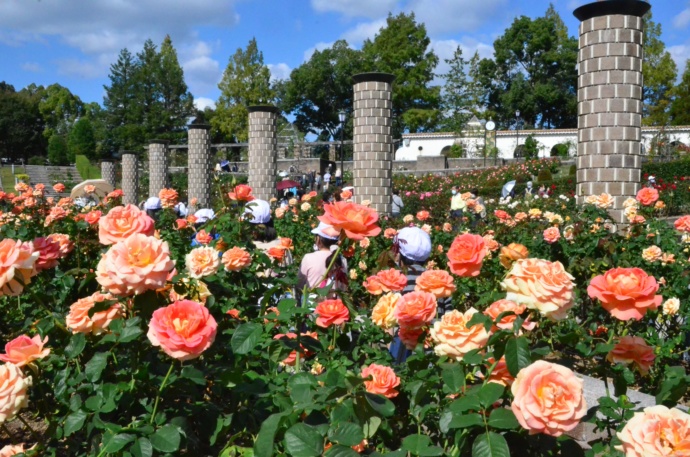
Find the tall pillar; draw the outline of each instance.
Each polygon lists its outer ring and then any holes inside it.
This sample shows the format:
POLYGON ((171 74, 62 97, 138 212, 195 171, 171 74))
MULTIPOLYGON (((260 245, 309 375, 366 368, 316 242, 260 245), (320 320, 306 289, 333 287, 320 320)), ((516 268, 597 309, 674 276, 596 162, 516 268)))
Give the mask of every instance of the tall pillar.
POLYGON ((581 21, 579 44, 577 187, 576 194, 580 203, 588 196, 606 192, 614 197, 614 206, 609 212, 617 223, 626 223, 623 211, 623 202, 639 190, 641 177, 641 128, 642 100, 643 16, 650 8, 649 3, 639 0, 609 0, 587 4, 575 10, 574 14, 581 21))
POLYGON ((210 125, 203 123, 199 123, 195 122, 189 125, 188 134, 188 201, 191 202, 196 199, 196 206, 190 204, 190 209, 196 211, 197 209, 210 207, 211 199, 211 189, 213 168, 212 167, 211 145, 210 134, 210 125))
POLYGON ((358 204, 365 200, 369 200, 372 207, 382 215, 390 214, 392 203, 392 161, 393 157, 391 131, 392 121, 391 117, 392 109, 391 93, 394 76, 386 73, 362 73, 354 76, 354 136, 353 141, 354 151, 353 180, 355 200, 358 204))
POLYGON ((131 204, 138 205, 138 158, 137 153, 130 151, 122 151, 122 177, 121 188, 124 194, 123 199, 123 204, 131 204))
POLYGON ((248 183, 252 187, 254 195, 259 199, 268 200, 275 195, 275 186, 277 163, 277 119, 279 108, 272 106, 248 106, 249 116, 249 151, 248 166, 249 170, 248 183))
POLYGON ((101 162, 101 171, 102 179, 104 180, 114 188, 116 188, 116 166, 115 162, 109 160, 105 160, 101 162))
POLYGON ((168 170, 169 154, 168 147, 169 141, 165 140, 150 140, 148 154, 149 162, 149 197, 157 197, 162 189, 168 187, 168 170))

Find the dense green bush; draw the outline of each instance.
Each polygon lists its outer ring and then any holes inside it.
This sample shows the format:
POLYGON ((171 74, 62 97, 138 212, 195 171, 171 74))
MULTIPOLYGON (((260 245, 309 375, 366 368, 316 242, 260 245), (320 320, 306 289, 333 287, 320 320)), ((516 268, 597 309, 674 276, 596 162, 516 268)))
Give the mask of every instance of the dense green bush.
POLYGON ((537 180, 539 183, 543 183, 548 182, 553 180, 553 177, 551 171, 547 169, 545 169, 540 171, 538 175, 537 180))

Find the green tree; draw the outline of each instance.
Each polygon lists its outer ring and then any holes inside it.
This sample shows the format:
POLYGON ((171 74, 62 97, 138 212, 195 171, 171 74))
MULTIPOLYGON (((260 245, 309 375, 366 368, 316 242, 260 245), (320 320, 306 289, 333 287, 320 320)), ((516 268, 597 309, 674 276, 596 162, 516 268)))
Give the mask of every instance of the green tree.
POLYGON ((440 117, 440 86, 429 86, 434 77, 434 71, 439 61, 438 57, 429 49, 430 41, 425 26, 416 22, 414 13, 409 14, 401 13, 396 16, 389 14, 386 24, 373 39, 364 41, 362 50, 367 71, 379 71, 393 74, 396 78, 393 84, 393 124, 392 133, 394 138, 399 138, 404 131, 416 132, 435 129, 440 117))
POLYGON ((0 82, 0 156, 14 159, 21 158, 27 159, 34 155, 44 155, 46 139, 43 135, 44 123, 38 108, 42 87, 33 85, 19 92, 15 91, 14 87, 4 82, 0 82))
POLYGON ((68 139, 69 153, 70 157, 74 157, 77 155, 83 155, 92 160, 96 160, 98 156, 96 145, 95 135, 93 126, 89 118, 83 117, 76 122, 69 135, 68 139))
MULTIPOLYGON (((441 123, 442 130, 455 132, 461 134, 473 113, 477 111, 475 104, 477 99, 475 89, 476 85, 471 81, 469 76, 470 66, 470 61, 463 58, 462 49, 459 45, 455 51, 453 57, 444 61, 449 65, 449 72, 441 75, 445 81, 441 94, 442 107, 443 117, 441 123)), ((478 60, 478 54, 475 53, 473 60, 478 60)))
POLYGON ((164 114, 160 103, 161 91, 159 76, 160 70, 160 56, 155 45, 152 40, 148 39, 144 44, 143 48, 136 56, 136 69, 134 75, 136 90, 135 95, 137 113, 137 117, 143 128, 144 140, 150 139, 158 129, 158 125, 164 114))
POLYGON ((158 67, 156 71, 156 78, 158 87, 160 107, 160 115, 150 133, 165 139, 178 140, 184 138, 186 129, 187 120, 194 112, 193 97, 185 83, 183 70, 179 63, 176 51, 169 36, 166 36, 160 48, 158 67))
POLYGON ((670 109, 671 125, 690 125, 690 59, 688 59, 680 82, 673 90, 673 100, 670 109))
POLYGON ((105 149, 111 152, 116 152, 122 149, 133 149, 138 145, 142 144, 144 134, 140 124, 139 111, 137 107, 137 86, 135 77, 136 69, 136 62, 134 57, 126 48, 120 51, 117 62, 110 66, 110 85, 104 86, 105 91, 104 106, 106 111, 105 118, 107 133, 105 149))
POLYGON ((44 120, 45 124, 44 134, 46 138, 50 138, 55 134, 64 135, 68 135, 72 127, 76 121, 83 113, 83 103, 79 97, 71 93, 69 89, 58 84, 53 84, 42 90, 42 96, 39 106, 39 110, 44 120))
POLYGON ((651 11, 645 15, 644 28, 644 54, 642 70, 644 83, 643 90, 643 116, 642 121, 644 125, 667 125, 670 120, 669 110, 671 103, 671 94, 677 75, 677 67, 670 54, 666 49, 664 42, 660 39, 662 31, 661 25, 653 22, 651 11))
POLYGON ((59 134, 55 134, 48 139, 48 158, 52 166, 53 165, 68 165, 71 163, 69 150, 67 142, 64 136, 59 134))
POLYGON ((245 50, 239 47, 229 61, 222 78, 218 86, 221 92, 220 96, 216 104, 216 112, 212 119, 212 126, 214 130, 221 133, 229 139, 234 139, 238 142, 246 142, 248 138, 248 114, 247 107, 252 105, 269 103, 275 98, 275 94, 270 85, 270 71, 264 63, 263 54, 259 49, 255 38, 251 38, 245 50))

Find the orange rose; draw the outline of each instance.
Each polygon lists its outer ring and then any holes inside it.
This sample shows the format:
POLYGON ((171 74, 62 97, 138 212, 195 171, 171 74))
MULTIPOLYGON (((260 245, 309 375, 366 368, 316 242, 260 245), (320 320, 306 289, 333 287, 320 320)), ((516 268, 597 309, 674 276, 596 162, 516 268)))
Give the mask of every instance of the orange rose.
POLYGON ((422 211, 417 212, 416 217, 419 221, 426 221, 430 216, 429 212, 425 210, 420 210, 422 211))
POLYGON ((82 333, 98 335, 104 332, 113 320, 120 318, 124 315, 123 305, 117 303, 113 304, 107 310, 96 312, 89 316, 89 312, 97 303, 105 301, 116 300, 111 294, 103 294, 99 292, 95 293, 87 297, 80 299, 70 306, 70 311, 66 318, 66 326, 73 333, 82 333))
POLYGON ((161 201, 161 206, 164 208, 174 208, 178 201, 179 196, 177 190, 170 188, 164 188, 159 191, 159 196, 158 196, 161 201))
MULTIPOLYGON (((293 350, 286 359, 280 362, 281 365, 294 366, 296 363, 297 351, 293 350)), ((309 357, 314 354, 306 348, 300 344, 300 359, 304 360, 307 357, 309 357)), ((284 338, 292 339, 296 339, 297 335, 291 332, 286 334, 278 334, 274 336, 273 340, 278 340, 284 338)), ((301 333, 301 337, 309 337, 313 339, 318 340, 318 334, 315 332, 309 332, 305 333, 301 333)), ((276 310, 275 314, 278 315, 279 314, 276 310)))
POLYGON ((452 224, 445 222, 442 227, 442 230, 447 233, 451 232, 453 229, 452 224))
POLYGON ((449 273, 443 270, 425 270, 416 280, 416 286, 414 290, 428 292, 434 295, 437 299, 451 296, 456 289, 453 278, 449 273))
POLYGON ((347 237, 353 240, 358 241, 365 237, 376 236, 382 231, 377 224, 379 217, 377 212, 373 209, 360 205, 354 203, 342 201, 324 205, 325 215, 317 217, 320 221, 330 225, 339 230, 344 230, 347 237))
POLYGON ((364 281, 363 285, 367 290, 370 293, 374 295, 381 295, 382 293, 402 291, 407 284, 407 277, 398 270, 392 268, 388 270, 382 270, 375 275, 368 278, 364 281))
POLYGON ((474 277, 479 275, 482 265, 483 260, 486 255, 486 244, 484 238, 480 236, 467 233, 456 237, 451 246, 447 254, 450 271, 458 276, 467 277, 474 277))
POLYGON ((343 190, 340 195, 343 200, 348 200, 348 199, 352 198, 352 192, 348 190, 343 190))
POLYGON ((53 185, 53 190, 57 193, 63 193, 65 190, 65 185, 61 183, 55 183, 57 184, 53 185))
POLYGON ((103 213, 99 210, 93 210, 95 211, 91 211, 84 216, 84 220, 91 225, 94 225, 98 223, 103 213))
POLYGON ((268 249, 266 252, 268 256, 280 263, 282 262, 285 256, 286 250, 283 246, 276 246, 268 249))
POLYGON ((626 321, 631 319, 640 320, 648 310, 656 310, 662 301, 662 295, 655 295, 659 288, 655 278, 638 268, 614 268, 592 279, 587 289, 588 295, 593 299, 598 299, 606 310, 615 318, 626 321))
POLYGON ((339 325, 349 320, 349 310, 340 299, 336 299, 332 300, 325 300, 318 304, 315 309, 315 314, 317 315, 316 324, 323 328, 327 328, 333 325, 339 325))
POLYGON ((0 354, 0 360, 7 363, 11 363, 19 367, 29 364, 36 360, 46 357, 51 353, 50 349, 44 347, 48 340, 47 336, 42 340, 40 335, 36 335, 32 338, 26 335, 22 335, 5 344, 5 354, 0 354))
POLYGON ((400 393, 395 389, 400 383, 400 379, 390 367, 388 367, 372 363, 368 366, 363 368, 360 376, 365 379, 364 384, 367 391, 374 394, 379 394, 391 399, 395 397, 400 393))
POLYGON ((401 327, 414 328, 420 328, 431 322, 436 315, 437 309, 436 296, 427 292, 411 292, 402 296, 395 309, 394 315, 401 327))
POLYGON ((125 240, 112 246, 101 259, 98 264, 96 272, 98 283, 109 292, 118 295, 140 294, 147 290, 160 288, 165 285, 168 274, 174 267, 167 242, 141 234, 134 234, 125 240))
POLYGON ((124 240, 133 234, 142 234, 148 236, 152 236, 154 232, 154 221, 145 212, 140 210, 135 205, 129 204, 125 206, 118 206, 111 209, 106 215, 101 217, 99 221, 99 240, 102 245, 111 245, 124 240))
POLYGON ((20 368, 11 363, 0 365, 0 425, 12 420, 21 409, 27 406, 28 402, 28 387, 32 384, 32 380, 31 376, 25 377, 20 368))
POLYGON ((96 187, 93 185, 90 184, 83 187, 84 191, 87 194, 91 194, 95 192, 96 191, 96 187))
POLYGON ((436 321, 430 331, 431 338, 434 343, 434 350, 437 355, 442 356, 446 356, 461 361, 464 355, 473 350, 485 347, 490 335, 485 329, 482 324, 476 324, 470 327, 466 327, 473 315, 478 312, 475 308, 471 308, 464 313, 457 310, 453 310, 443 315, 440 321, 436 321))
POLYGON ((46 238, 50 239, 50 240, 58 243, 60 247, 61 257, 63 258, 69 254, 74 248, 74 243, 70 239, 69 235, 57 233, 53 233, 46 238))
POLYGON ((500 246, 498 242, 494 239, 494 236, 490 234, 487 234, 482 237, 484 238, 487 252, 487 256, 489 252, 494 252, 498 250, 500 246))
POLYGON ((220 265, 220 253, 215 249, 211 247, 197 247, 188 253, 185 258, 186 267, 189 272, 189 276, 196 279, 215 274, 217 272, 220 265))
POLYGON ((189 300, 177 301, 166 307, 157 309, 154 313, 149 324, 148 338, 154 346, 159 346, 168 356, 181 361, 189 360, 199 357, 214 342, 217 329, 217 323, 206 307, 199 303, 189 300))
POLYGON ((626 457, 654 457, 671 456, 678 457, 690 455, 690 415, 675 408, 670 409, 662 405, 645 408, 642 412, 636 412, 617 435, 622 444, 614 447, 619 451, 624 453, 626 457))
POLYGON ((556 242, 560 239, 561 236, 558 227, 549 227, 543 231, 543 240, 549 244, 552 244, 556 242))
POLYGON ((512 243, 507 246, 502 247, 500 251, 499 258, 502 265, 507 269, 509 269, 514 261, 517 260, 526 258, 529 254, 528 250, 523 244, 512 243))
POLYGON ((200 229, 195 236, 195 240, 200 244, 204 245, 208 244, 213 241, 213 236, 207 232, 203 229, 200 229))
POLYGON ((238 184, 240 185, 235 186, 234 191, 228 193, 228 195, 231 200, 242 201, 251 201, 255 199, 255 198, 252 194, 253 189, 248 185, 242 184, 238 184))
POLYGON ((544 316, 554 320, 561 320, 566 318, 567 312, 574 304, 574 278, 566 272, 561 262, 552 262, 540 259, 520 259, 515 262, 501 285, 507 292, 506 299, 521 304, 525 304, 527 308, 537 310, 544 316))
POLYGON ((388 293, 381 296, 372 310, 372 321, 378 326, 385 330, 388 330, 394 327, 397 323, 394 313, 396 306, 401 297, 401 295, 397 293, 388 293))
MULTIPOLYGON (((504 386, 511 386, 515 379, 509 372, 504 355, 495 365, 492 370, 488 375, 488 382, 492 382, 500 384, 504 386)), ((487 369, 491 369, 495 362, 495 360, 492 356, 491 358, 487 359, 487 369)))
POLYGON ((623 336, 607 356, 607 360, 612 363, 633 364, 636 369, 643 375, 647 375, 655 359, 654 349, 648 345, 643 338, 634 336, 623 336))
POLYGON ((240 314, 239 310, 233 308, 227 311, 225 313, 234 319, 238 319, 240 318, 240 314))
POLYGON ((250 254, 243 248, 237 247, 233 247, 224 253, 221 260, 227 272, 228 271, 239 271, 245 268, 250 265, 252 260, 250 254))
POLYGON ((393 228, 386 228, 384 232, 384 237, 388 239, 392 239, 396 236, 397 232, 397 230, 393 228))
POLYGON ((294 250, 294 246, 293 242, 291 238, 284 237, 280 237, 280 245, 284 248, 290 250, 294 250))
POLYGON ((176 220, 176 227, 174 227, 178 230, 184 229, 188 227, 188 221, 185 219, 184 219, 181 218, 176 220))
POLYGON ((35 264, 40 256, 40 252, 34 251, 33 243, 6 238, 0 242, 0 295, 17 296, 22 293, 24 286, 28 285, 31 281, 31 277, 36 274, 35 264))
POLYGON ((636 200, 644 206, 650 206, 654 204, 659 198, 659 194, 656 189, 647 187, 643 187, 643 188, 639 190, 636 196, 636 200))
POLYGON ((514 398, 511 406, 512 410, 521 426, 533 434, 541 433, 556 437, 574 429, 587 412, 587 407, 583 393, 583 381, 577 378, 571 370, 563 366, 543 361, 538 361, 520 370, 511 388, 514 398))
POLYGON ((426 331, 422 328, 404 327, 400 327, 398 331, 398 336, 400 340, 405 346, 408 350, 414 350, 417 346, 420 338, 426 331))
POLYGON ((674 226, 678 231, 686 233, 690 233, 690 215, 686 215, 679 218, 674 222, 674 226))
MULTIPOLYGON (((492 329, 494 332, 499 330, 499 329, 512 331, 516 318, 524 313, 526 309, 526 305, 519 305, 513 301, 502 299, 491 304, 483 313, 491 318, 495 322, 498 317, 503 313, 508 312, 513 312, 513 315, 505 315, 492 329)), ((529 320, 528 316, 523 322, 521 327, 525 330, 530 331, 536 327, 536 323, 529 320)))

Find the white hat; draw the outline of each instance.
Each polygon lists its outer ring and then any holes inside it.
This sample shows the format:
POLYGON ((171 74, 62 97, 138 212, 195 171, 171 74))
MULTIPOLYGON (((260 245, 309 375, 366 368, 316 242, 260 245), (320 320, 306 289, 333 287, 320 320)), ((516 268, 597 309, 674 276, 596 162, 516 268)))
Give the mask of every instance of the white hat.
POLYGON ((268 223, 271 219, 271 211, 269 203, 267 201, 259 199, 255 199, 245 204, 245 216, 250 223, 257 224, 263 224, 268 223))
POLYGON ((311 230, 311 233, 317 235, 330 240, 338 240, 340 232, 330 225, 323 222, 319 222, 319 225, 315 229, 311 230))
POLYGON ((188 214, 188 209, 184 203, 180 202, 176 204, 174 208, 177 213, 182 217, 186 217, 188 214))
POLYGON ((352 186, 347 186, 342 188, 343 191, 354 191, 354 187, 352 186))
POLYGON ((198 224, 204 223, 215 218, 215 213, 212 209, 206 208, 197 211, 194 215, 197 219, 196 223, 200 223, 198 224))
POLYGON ((531 188, 532 187, 532 183, 533 182, 529 181, 526 183, 528 188, 531 188))
POLYGON ((649 176, 648 180, 651 181, 655 181, 655 177, 652 175, 650 176, 649 176))
POLYGON ((144 209, 147 210, 158 210, 162 208, 162 206, 160 198, 156 197, 149 197, 146 201, 144 205, 144 209))
POLYGON ((400 254, 411 260, 418 262, 426 261, 429 257, 432 249, 430 236, 423 229, 416 227, 405 227, 398 232, 396 239, 399 243, 400 254))

